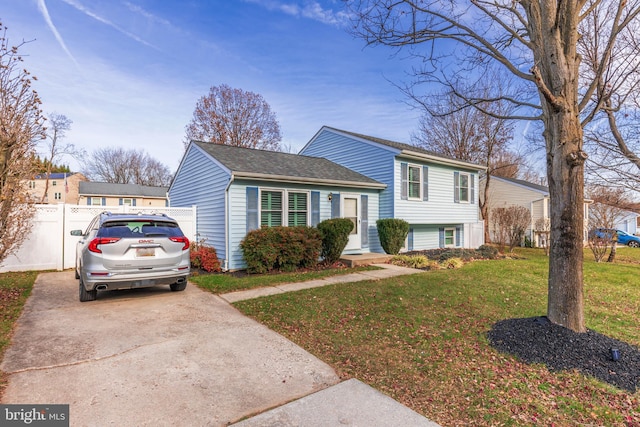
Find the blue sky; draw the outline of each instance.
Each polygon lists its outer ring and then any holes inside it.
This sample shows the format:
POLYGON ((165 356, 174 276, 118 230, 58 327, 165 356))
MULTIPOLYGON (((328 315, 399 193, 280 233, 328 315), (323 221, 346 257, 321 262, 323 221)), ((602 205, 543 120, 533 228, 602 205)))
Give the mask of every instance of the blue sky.
MULTIPOLYGON (((4 0, 0 18, 8 30, 9 41, 15 44, 22 40, 34 40, 21 48, 25 67, 38 78, 35 88, 42 97, 44 113, 60 112, 74 121, 66 141, 90 152, 104 146, 142 149, 175 172, 183 152, 184 128, 191 118, 197 99, 208 93, 210 87, 224 84, 262 95, 276 114, 281 126, 283 143, 297 151, 324 125, 410 143, 410 134, 416 130, 419 112, 406 105, 404 95, 388 81, 402 83, 411 64, 384 47, 366 48, 362 40, 354 38, 346 32, 347 20, 339 0, 61 0, 4 0)), ((65 158, 75 171, 80 168, 78 162, 65 158)))

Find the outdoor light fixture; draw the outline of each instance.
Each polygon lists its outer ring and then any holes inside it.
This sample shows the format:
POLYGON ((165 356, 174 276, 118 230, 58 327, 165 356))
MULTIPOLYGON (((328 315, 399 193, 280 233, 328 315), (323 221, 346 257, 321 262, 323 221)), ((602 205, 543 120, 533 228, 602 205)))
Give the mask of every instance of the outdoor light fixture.
POLYGON ((332 192, 331 191, 328 195, 328 201, 331 201, 333 196, 332 192))
POLYGON ((610 350, 611 360, 616 361, 618 361, 620 357, 620 354, 619 349, 615 348, 610 348, 610 350))

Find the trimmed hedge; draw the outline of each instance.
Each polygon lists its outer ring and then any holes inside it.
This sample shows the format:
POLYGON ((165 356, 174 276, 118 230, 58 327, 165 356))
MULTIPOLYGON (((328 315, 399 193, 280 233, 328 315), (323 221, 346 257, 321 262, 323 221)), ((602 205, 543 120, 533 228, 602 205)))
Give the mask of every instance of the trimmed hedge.
POLYGON ((349 237, 354 225, 351 220, 344 218, 335 218, 322 221, 318 225, 318 230, 320 231, 322 238, 322 246, 321 255, 325 262, 329 264, 335 263, 340 257, 348 242, 349 237))
POLYGON ((397 255, 402 247, 403 247, 409 231, 409 223, 401 219, 393 218, 388 218, 386 219, 380 219, 376 222, 381 245, 384 250, 387 254, 397 255))
POLYGON ((317 265, 322 246, 322 238, 320 233, 316 228, 302 226, 294 227, 266 227, 249 232, 241 242, 240 247, 243 252, 243 257, 247 266, 247 271, 251 273, 266 273, 274 270, 287 271, 294 271, 299 268, 308 268, 317 265))

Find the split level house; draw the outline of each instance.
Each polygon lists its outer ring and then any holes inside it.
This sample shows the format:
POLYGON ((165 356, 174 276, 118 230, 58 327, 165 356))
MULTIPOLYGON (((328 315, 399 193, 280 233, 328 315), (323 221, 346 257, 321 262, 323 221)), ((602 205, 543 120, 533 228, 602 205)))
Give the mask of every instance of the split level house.
POLYGON ((245 265, 239 245, 248 232, 259 227, 308 225, 313 226, 326 219, 337 217, 350 218, 355 224, 344 253, 349 254, 372 252, 383 253, 377 232, 376 221, 381 218, 401 218, 410 223, 410 229, 404 251, 446 247, 479 247, 483 242, 483 225, 478 216, 478 177, 483 168, 477 165, 443 157, 410 145, 326 127, 319 130, 298 154, 266 151, 191 141, 169 188, 169 203, 173 207, 197 205, 197 232, 204 243, 215 247, 225 270, 243 269, 245 265))

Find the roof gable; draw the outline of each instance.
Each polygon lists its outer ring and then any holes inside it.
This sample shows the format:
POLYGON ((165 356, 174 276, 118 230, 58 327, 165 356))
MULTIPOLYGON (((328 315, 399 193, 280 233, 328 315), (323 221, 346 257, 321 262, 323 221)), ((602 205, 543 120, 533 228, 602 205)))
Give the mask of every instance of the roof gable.
POLYGON ((327 126, 323 126, 319 132, 312 138, 308 145, 323 131, 328 131, 348 136, 366 142, 375 144, 386 148, 393 152, 396 156, 419 158, 423 160, 439 163, 460 166, 470 169, 479 170, 484 170, 486 167, 439 154, 433 151, 428 150, 421 147, 362 134, 343 130, 327 126))
POLYGON ((528 189, 536 191, 543 194, 548 195, 549 191, 548 187, 532 183, 522 180, 513 178, 509 178, 496 176, 492 176, 492 179, 502 180, 502 181, 518 186, 524 187, 528 189))

